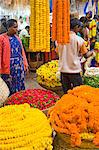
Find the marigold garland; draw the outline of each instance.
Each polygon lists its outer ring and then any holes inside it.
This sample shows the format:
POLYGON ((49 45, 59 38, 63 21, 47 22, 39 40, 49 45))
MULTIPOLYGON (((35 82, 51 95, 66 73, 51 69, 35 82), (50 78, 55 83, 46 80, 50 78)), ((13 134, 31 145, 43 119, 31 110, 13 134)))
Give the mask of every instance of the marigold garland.
POLYGON ((31 149, 40 150, 52 150, 52 137, 51 139, 52 130, 46 117, 40 110, 31 108, 30 107, 28 104, 23 104, 21 105, 13 105, 7 106, 0 108, 0 149, 3 150, 9 150, 13 149, 18 150, 33 150, 31 149))
POLYGON ((70 0, 53 0, 53 14, 52 29, 52 39, 56 41, 60 44, 64 44, 69 43, 70 39, 69 35, 70 31, 70 0))
POLYGON ((45 52, 50 52, 50 16, 49 5, 49 1, 47 0, 30 0, 31 11, 30 22, 30 46, 29 51, 34 52, 40 52, 38 51, 45 52))
POLYGON ((99 146, 99 96, 99 88, 94 88, 89 86, 83 85, 82 86, 74 88, 75 89, 71 90, 58 101, 54 107, 50 109, 48 114, 52 126, 56 131, 60 133, 64 133, 71 136, 71 144, 74 146, 80 146, 81 144, 81 140, 84 139, 91 139, 96 146, 99 146))

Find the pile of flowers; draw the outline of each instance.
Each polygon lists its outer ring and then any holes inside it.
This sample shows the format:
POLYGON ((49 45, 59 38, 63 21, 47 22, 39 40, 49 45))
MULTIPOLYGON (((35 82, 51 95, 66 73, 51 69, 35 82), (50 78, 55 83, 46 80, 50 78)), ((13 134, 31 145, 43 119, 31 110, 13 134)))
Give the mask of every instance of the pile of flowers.
POLYGON ((97 146, 99 146, 99 88, 94 88, 89 86, 83 85, 82 86, 74 88, 73 90, 68 91, 68 94, 64 95, 55 105, 54 107, 50 109, 48 114, 52 127, 59 133, 63 133, 71 136, 71 145, 74 146, 80 146, 82 141, 80 140, 86 139, 92 141, 97 146))
POLYGON ((56 74, 58 70, 58 60, 53 60, 50 62, 46 63, 37 69, 37 79, 38 83, 42 85, 46 85, 48 87, 53 87, 51 88, 56 87, 57 87, 61 86, 60 79, 57 78, 56 74))
POLYGON ((90 67, 89 69, 88 67, 85 73, 85 76, 89 77, 94 76, 99 76, 99 68, 97 67, 90 67))
POLYGON ((45 114, 41 111, 35 108, 29 108, 31 107, 27 104, 23 104, 21 105, 13 105, 7 106, 0 108, 0 149, 3 150, 9 150, 13 149, 18 150, 46 150, 52 150, 52 140, 51 133, 52 135, 52 130, 45 114))
POLYGON ((59 100, 59 96, 53 92, 48 90, 38 89, 30 89, 22 91, 21 91, 14 94, 8 98, 6 103, 4 104, 7 105, 22 104, 27 103, 32 107, 37 108, 41 110, 47 109, 48 108, 52 106, 56 103, 57 100, 59 100))
POLYGON ((97 67, 90 67, 89 69, 88 67, 84 75, 84 84, 89 85, 93 87, 97 87, 96 88, 98 87, 99 89, 99 68, 97 67))

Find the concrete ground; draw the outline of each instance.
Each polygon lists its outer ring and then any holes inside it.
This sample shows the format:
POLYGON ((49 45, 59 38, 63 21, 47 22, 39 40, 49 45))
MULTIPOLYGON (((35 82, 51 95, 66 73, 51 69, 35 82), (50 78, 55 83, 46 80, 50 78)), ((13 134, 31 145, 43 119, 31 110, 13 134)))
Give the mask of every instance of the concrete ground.
MULTIPOLYGON (((28 73, 26 76, 25 85, 26 89, 35 89, 33 88, 40 89, 45 89, 43 88, 38 84, 36 80, 36 75, 37 77, 36 73, 32 72, 28 73)), ((63 94, 62 88, 58 89, 57 91, 53 91, 61 97, 62 95, 63 97, 64 92, 63 94)))
POLYGON ((38 88, 42 89, 42 87, 37 83, 36 78, 36 73, 32 72, 28 72, 30 73, 27 73, 26 77, 25 84, 26 89, 31 89, 35 88, 38 89, 38 88))

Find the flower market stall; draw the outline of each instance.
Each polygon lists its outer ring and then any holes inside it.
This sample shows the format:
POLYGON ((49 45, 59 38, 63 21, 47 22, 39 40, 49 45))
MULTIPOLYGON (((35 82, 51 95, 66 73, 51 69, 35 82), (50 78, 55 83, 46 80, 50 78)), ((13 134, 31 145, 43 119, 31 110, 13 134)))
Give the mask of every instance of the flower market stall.
MULTIPOLYGON (((28 89, 14 93, 14 94, 8 97, 9 91, 6 86, 7 90, 3 89, 0 93, 3 93, 3 97, 0 97, 4 105, 0 109, 0 150, 95 150, 99 150, 99 68, 97 67, 92 68, 92 67, 86 69, 84 76, 84 85, 79 86, 69 90, 67 94, 63 95, 62 87, 60 79, 60 73, 58 70, 58 60, 53 60, 44 64, 44 60, 40 59, 42 54, 49 53, 51 49, 50 46, 50 9, 53 13, 52 32, 52 39, 60 44, 68 44, 70 41, 70 0, 56 0, 50 1, 53 7, 49 7, 49 0, 23 0, 15 0, 15 4, 13 0, 6 1, 6 0, 2 3, 11 7, 23 3, 25 7, 30 2, 31 9, 30 24, 30 40, 28 39, 27 51, 32 54, 35 53, 35 55, 31 55, 35 61, 31 61, 31 58, 29 58, 29 62, 30 66, 35 68, 37 76, 37 82, 44 88, 40 89, 28 89), (56 135, 53 138, 53 133, 56 135)), ((71 10, 75 0, 71 0, 71 10)), ((99 58, 97 54, 96 59, 99 58)), ((28 57, 32 57, 29 54, 28 57)), ((97 50, 97 43, 96 48, 97 50)))

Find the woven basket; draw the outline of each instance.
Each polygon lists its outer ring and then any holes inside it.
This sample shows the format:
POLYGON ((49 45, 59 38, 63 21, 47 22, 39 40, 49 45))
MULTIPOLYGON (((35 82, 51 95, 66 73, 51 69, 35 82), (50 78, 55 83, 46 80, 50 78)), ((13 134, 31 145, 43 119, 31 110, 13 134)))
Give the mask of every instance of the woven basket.
POLYGON ((70 144, 70 136, 66 136, 65 134, 59 134, 59 132, 55 138, 54 143, 53 147, 54 145, 54 149, 52 150, 99 150, 99 148, 95 148, 97 147, 91 142, 93 141, 87 140, 82 140, 82 143, 80 147, 72 147, 70 144))
POLYGON ((8 97, 10 92, 9 91, 9 90, 6 84, 0 76, 0 107, 1 107, 8 97))
POLYGON ((64 95, 63 91, 61 86, 57 87, 52 87, 54 88, 50 87, 49 87, 45 85, 39 84, 40 86, 48 90, 50 90, 54 92, 61 97, 64 95))

